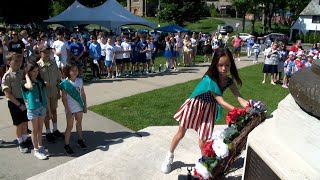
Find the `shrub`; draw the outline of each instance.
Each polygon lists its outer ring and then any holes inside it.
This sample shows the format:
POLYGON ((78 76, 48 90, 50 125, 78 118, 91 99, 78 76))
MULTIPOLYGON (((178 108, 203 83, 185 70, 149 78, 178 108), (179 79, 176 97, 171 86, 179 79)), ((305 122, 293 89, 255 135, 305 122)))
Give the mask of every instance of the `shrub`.
POLYGON ((309 41, 310 33, 306 33, 305 35, 304 33, 304 43, 309 43, 309 41))
POLYGON ((218 17, 219 16, 217 11, 213 3, 210 8, 211 17, 218 17))
POLYGON ((317 32, 316 35, 315 43, 320 43, 320 32, 317 32))
POLYGON ((299 38, 302 42, 302 43, 306 42, 304 40, 304 35, 305 37, 304 33, 299 33, 299 37, 298 40, 299 38))
POLYGON ((311 44, 315 43, 315 33, 313 32, 314 33, 310 33, 309 38, 309 43, 313 43, 311 44))

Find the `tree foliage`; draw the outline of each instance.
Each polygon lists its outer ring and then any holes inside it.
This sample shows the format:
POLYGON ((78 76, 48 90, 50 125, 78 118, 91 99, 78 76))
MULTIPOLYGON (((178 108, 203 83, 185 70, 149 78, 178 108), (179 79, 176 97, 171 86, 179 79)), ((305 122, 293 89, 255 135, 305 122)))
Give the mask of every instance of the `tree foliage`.
POLYGON ((0 16, 2 16, 4 22, 8 24, 13 23, 17 23, 26 24, 32 22, 40 22, 44 19, 48 19, 48 10, 51 0, 15 0, 17 1, 9 0, 3 0, 5 1, 1 1, 0 12, 0 16))
POLYGON ((193 0, 163 0, 161 1, 160 14, 160 19, 167 22, 173 22, 178 25, 183 26, 184 26, 186 22, 190 22, 191 23, 199 21, 202 17, 210 16, 209 8, 206 5, 204 0, 195 1, 193 0))
POLYGON ((218 13, 214 4, 212 2, 212 6, 211 4, 210 9, 211 17, 218 17, 218 13))
POLYGON ((232 3, 235 8, 238 15, 239 17, 239 14, 242 18, 242 27, 243 27, 242 31, 244 32, 245 26, 245 17, 246 13, 250 10, 251 7, 252 9, 252 0, 231 0, 232 3))
MULTIPOLYGON (((264 12, 265 17, 264 28, 266 31, 267 29, 271 30, 272 19, 277 12, 282 11, 286 12, 289 11, 292 13, 292 19, 296 19, 304 8, 307 6, 310 1, 311 0, 231 0, 232 4, 235 8, 239 16, 243 18, 243 23, 245 23, 245 14, 249 12, 250 13, 256 15, 257 12, 264 12)), ((253 30, 254 30, 254 26, 255 20, 252 21, 253 30)))

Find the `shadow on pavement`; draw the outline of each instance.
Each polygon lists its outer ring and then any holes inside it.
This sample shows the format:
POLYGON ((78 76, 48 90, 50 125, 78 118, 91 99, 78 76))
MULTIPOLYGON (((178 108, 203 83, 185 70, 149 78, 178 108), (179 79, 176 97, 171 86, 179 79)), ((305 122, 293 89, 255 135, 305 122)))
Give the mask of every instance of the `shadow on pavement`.
MULTIPOLYGON (((70 145, 74 152, 73 158, 74 157, 78 157, 88 153, 97 149, 104 150, 102 151, 106 151, 108 150, 110 145, 121 143, 123 142, 123 139, 128 138, 133 136, 138 137, 143 137, 148 136, 151 134, 144 132, 135 132, 135 133, 123 131, 121 132, 115 132, 109 133, 98 131, 97 132, 93 131, 83 131, 83 136, 86 146, 87 144, 87 149, 85 150, 81 149, 77 144, 77 137, 78 137, 76 132, 72 132, 71 135, 70 141, 70 145)), ((64 140, 58 140, 54 143, 48 144, 45 139, 45 137, 44 136, 43 143, 48 150, 52 157, 64 156, 68 156, 64 151, 64 140)))
POLYGON ((186 164, 183 162, 179 161, 175 161, 174 163, 173 161, 172 167, 172 171, 176 170, 182 174, 188 174, 188 172, 187 168, 192 168, 196 165, 194 164, 186 164))

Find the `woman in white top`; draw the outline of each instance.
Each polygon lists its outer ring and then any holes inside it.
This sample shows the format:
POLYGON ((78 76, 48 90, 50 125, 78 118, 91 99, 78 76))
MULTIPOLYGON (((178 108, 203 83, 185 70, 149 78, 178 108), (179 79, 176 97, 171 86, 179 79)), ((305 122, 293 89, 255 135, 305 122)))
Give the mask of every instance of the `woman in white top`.
POLYGON ((105 75, 106 73, 106 69, 104 61, 105 61, 106 55, 106 50, 107 44, 105 36, 102 35, 100 38, 101 54, 100 60, 99 61, 99 65, 100 73, 101 77, 105 75))
POLYGON ((192 51, 193 51, 191 42, 188 34, 186 34, 183 42, 184 46, 183 45, 184 59, 184 66, 188 66, 192 65, 192 57, 191 59, 192 51))
POLYGON ((191 39, 190 38, 191 42, 192 49, 191 56, 193 60, 193 64, 195 64, 195 62, 197 51, 198 39, 197 41, 196 35, 197 34, 193 33, 191 39))

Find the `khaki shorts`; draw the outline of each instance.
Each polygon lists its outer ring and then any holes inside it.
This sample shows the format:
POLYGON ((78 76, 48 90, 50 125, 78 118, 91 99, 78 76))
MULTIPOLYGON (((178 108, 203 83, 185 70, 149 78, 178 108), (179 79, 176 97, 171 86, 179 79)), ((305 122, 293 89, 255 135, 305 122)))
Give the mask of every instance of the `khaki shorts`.
POLYGON ((58 105, 58 101, 57 97, 51 97, 46 99, 48 100, 47 103, 49 105, 51 112, 57 109, 58 105))

